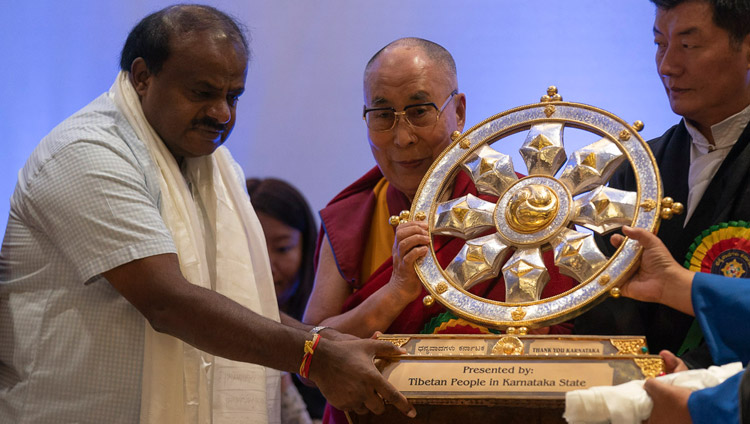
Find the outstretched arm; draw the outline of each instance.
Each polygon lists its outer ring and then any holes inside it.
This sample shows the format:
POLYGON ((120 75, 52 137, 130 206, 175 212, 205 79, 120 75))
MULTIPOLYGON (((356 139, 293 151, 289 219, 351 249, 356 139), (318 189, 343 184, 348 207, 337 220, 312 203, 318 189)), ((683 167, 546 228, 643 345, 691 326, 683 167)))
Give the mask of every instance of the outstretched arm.
MULTIPOLYGON (((300 323, 294 328, 260 316, 221 294, 192 284, 183 278, 176 254, 163 254, 136 260, 106 272, 104 276, 116 290, 140 311, 156 331, 172 335, 204 351, 233 360, 254 363, 291 372, 298 372, 302 358, 304 342, 311 338, 300 323)), ((327 339, 317 345, 310 369, 310 379, 314 381, 332 404, 340 409, 361 412, 372 411, 379 414, 384 410, 383 399, 393 404, 405 413, 414 413, 407 400, 381 376, 372 363, 374 355, 396 355, 402 352, 390 343, 373 340, 338 341, 327 339)))

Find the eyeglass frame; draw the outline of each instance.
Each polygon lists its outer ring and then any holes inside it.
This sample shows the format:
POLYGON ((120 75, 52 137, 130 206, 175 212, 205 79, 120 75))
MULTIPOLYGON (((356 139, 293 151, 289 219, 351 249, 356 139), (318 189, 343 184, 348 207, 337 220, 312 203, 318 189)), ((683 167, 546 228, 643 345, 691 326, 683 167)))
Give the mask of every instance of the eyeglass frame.
POLYGON ((384 132, 393 130, 396 126, 400 116, 404 115, 404 119, 411 127, 418 128, 425 128, 430 125, 422 126, 416 126, 410 122, 406 116, 406 110, 410 108, 422 106, 432 106, 438 111, 435 122, 432 125, 438 122, 443 111, 454 97, 459 94, 457 89, 454 89, 450 94, 441 107, 438 109, 437 105, 433 102, 413 104, 405 106, 402 111, 397 111, 392 107, 388 107, 372 108, 368 109, 366 105, 363 106, 363 119, 370 130, 378 132, 384 132), (393 125, 390 128, 381 130, 372 129, 369 125, 366 116, 368 112, 377 111, 381 110, 389 110, 393 111, 394 115, 393 125))

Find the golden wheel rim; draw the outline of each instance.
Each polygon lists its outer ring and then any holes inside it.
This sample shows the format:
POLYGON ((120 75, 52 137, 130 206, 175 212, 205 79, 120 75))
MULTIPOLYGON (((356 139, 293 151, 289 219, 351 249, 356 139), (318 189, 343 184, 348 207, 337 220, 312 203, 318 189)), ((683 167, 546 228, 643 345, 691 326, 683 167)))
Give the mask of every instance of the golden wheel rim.
POLYGON ((416 265, 417 272, 432 298, 463 318, 483 325, 499 328, 526 326, 532 328, 551 325, 570 319, 588 309, 618 286, 634 267, 642 250, 637 242, 627 239, 609 259, 595 245, 593 233, 604 234, 626 225, 655 231, 658 226, 662 188, 655 159, 638 132, 643 127, 638 123, 632 126, 609 112, 584 104, 564 102, 552 86, 539 103, 518 107, 488 118, 457 137, 433 164, 420 185, 412 205, 411 216, 427 216, 430 234, 457 237, 465 240, 465 244, 456 257, 444 268, 438 264, 432 244, 429 254, 416 265), (580 282, 573 289, 549 298, 540 298, 549 276, 541 256, 544 249, 554 249, 555 265, 565 274, 580 282), (528 132, 519 152, 526 166, 526 177, 519 179, 510 157, 493 148, 492 144, 523 131, 528 132), (470 175, 479 193, 498 198, 494 203, 472 195, 451 199, 445 198, 457 173, 462 170, 470 175), (502 273, 506 285, 506 301, 500 302, 476 296, 468 291, 471 287, 502 273), (629 162, 636 176, 637 190, 631 193, 605 186, 617 167, 625 161, 629 162), (597 134, 601 139, 567 155, 562 141, 566 127, 597 134))

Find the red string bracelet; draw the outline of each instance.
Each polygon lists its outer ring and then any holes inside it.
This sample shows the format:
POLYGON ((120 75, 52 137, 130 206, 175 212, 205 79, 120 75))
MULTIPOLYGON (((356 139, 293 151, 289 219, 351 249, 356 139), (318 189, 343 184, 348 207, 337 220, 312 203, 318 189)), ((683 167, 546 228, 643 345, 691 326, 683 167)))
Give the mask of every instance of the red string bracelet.
POLYGON ((317 332, 310 341, 305 341, 304 352, 303 360, 302 361, 299 372, 299 375, 304 378, 308 378, 310 365, 315 350, 320 340, 320 336, 317 332))

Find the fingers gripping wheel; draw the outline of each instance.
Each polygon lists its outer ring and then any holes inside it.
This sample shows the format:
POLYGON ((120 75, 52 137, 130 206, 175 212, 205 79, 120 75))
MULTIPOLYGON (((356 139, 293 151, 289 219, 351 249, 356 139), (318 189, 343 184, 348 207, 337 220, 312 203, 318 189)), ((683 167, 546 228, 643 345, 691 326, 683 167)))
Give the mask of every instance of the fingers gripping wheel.
MULTIPOLYGON (((466 240, 462 249, 445 268, 438 263, 431 243, 429 254, 415 265, 419 276, 433 299, 465 319, 495 328, 548 326, 571 318, 593 305, 603 294, 618 294, 617 286, 636 264, 641 250, 635 241, 627 239, 609 259, 601 252, 594 241, 593 233, 604 234, 625 225, 656 231, 662 212, 662 188, 655 160, 646 144, 637 132, 644 128, 641 122, 630 125, 612 114, 588 105, 564 102, 553 86, 539 103, 514 108, 485 120, 461 135, 453 134, 453 142, 433 164, 422 181, 412 205, 411 216, 426 216, 430 234, 456 237, 466 240), (573 289, 550 298, 540 298, 550 275, 542 259, 542 252, 548 249, 554 250, 555 265, 565 274, 580 282, 573 289), (479 297, 467 291, 481 281, 497 277, 501 272, 505 283, 505 302, 499 302, 479 297), (629 160, 637 179, 637 192, 629 192, 606 187, 617 166, 629 160), (526 170, 514 167, 511 158, 491 145, 499 145, 507 136, 524 131, 527 135, 519 152, 525 163, 526 170), (591 133, 602 138, 566 156, 562 135, 568 127, 591 133), (446 198, 459 171, 470 174, 481 197, 497 199, 494 203, 469 194, 458 198, 446 198), (514 171, 524 172, 529 176, 520 179, 514 171)), ((675 214, 676 207, 663 205, 675 214)))

